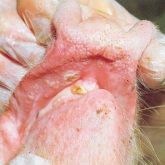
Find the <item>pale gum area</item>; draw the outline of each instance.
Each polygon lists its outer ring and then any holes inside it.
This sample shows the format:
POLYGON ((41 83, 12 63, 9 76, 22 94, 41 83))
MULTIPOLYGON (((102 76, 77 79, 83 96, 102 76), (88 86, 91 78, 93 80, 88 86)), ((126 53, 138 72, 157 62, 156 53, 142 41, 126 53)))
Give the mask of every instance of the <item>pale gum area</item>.
MULTIPOLYGON (((149 64, 149 71, 150 69, 150 68, 155 69, 155 68, 156 65, 157 70, 158 70, 156 76, 156 78, 154 77, 153 81, 151 81, 150 77, 153 77, 151 76, 144 77, 144 81, 145 79, 147 83, 148 82, 154 82, 150 85, 154 86, 155 81, 154 79, 155 79, 159 81, 163 79, 161 78, 164 78, 163 73, 164 75, 164 62, 165 61, 161 60, 165 58, 159 58, 159 56, 156 56, 157 59, 158 57, 159 62, 157 62, 158 61, 154 59, 155 57, 154 53, 152 53, 153 55, 153 57, 147 57, 143 59, 145 60, 141 59, 144 61, 143 65, 146 65, 146 60, 148 65, 149 64), (152 61, 156 61, 157 63, 156 64, 152 61), (160 71, 158 68, 160 67, 160 71), (159 73, 161 73, 161 77, 160 75, 159 73), (151 67, 153 67, 155 67, 153 68, 151 67)), ((99 4, 101 3, 98 1, 97 2, 99 3, 94 3, 94 5, 96 5, 94 8, 96 8, 96 9, 99 8, 99 10, 103 11, 111 15, 112 15, 112 12, 113 14, 115 10, 113 10, 113 8, 110 9, 112 10, 108 10, 107 5, 103 4, 99 4), (101 10, 99 7, 97 7, 97 5, 99 6, 101 5, 102 6, 101 10)), ((163 45, 161 45, 162 49, 159 49, 160 45, 156 46, 157 47, 153 49, 157 49, 155 50, 160 51, 162 52, 157 54, 160 55, 158 54, 162 55, 160 57, 164 55, 163 50, 164 49, 163 45)), ((145 66, 143 70, 143 71, 147 70, 146 74, 148 75, 148 67, 147 65, 147 69, 145 66)), ((90 5, 93 5, 93 2, 91 0, 90 5)), ((133 20, 137 20, 135 22, 138 20, 130 18, 133 20)), ((143 75, 145 76, 145 74, 142 74, 143 77, 143 75)), ((148 52, 147 56, 149 54, 148 52)), ((126 15, 128 16, 127 13, 126 15)), ((125 21, 120 21, 123 22, 125 21)), ((103 2, 105 1, 101 1, 103 2)), ((111 8, 112 6, 113 6, 112 4, 111 8)), ((152 75, 152 72, 151 73, 152 75)))

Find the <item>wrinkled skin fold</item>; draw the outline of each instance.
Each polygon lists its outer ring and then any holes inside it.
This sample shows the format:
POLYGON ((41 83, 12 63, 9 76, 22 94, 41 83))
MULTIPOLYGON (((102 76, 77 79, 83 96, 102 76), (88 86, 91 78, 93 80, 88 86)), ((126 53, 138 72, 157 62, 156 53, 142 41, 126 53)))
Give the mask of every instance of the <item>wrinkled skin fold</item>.
MULTIPOLYGON (((99 2, 103 6, 98 9, 97 4, 93 5, 93 0, 88 3, 84 1, 80 3, 74 0, 66 0, 61 2, 53 1, 49 1, 51 5, 44 8, 45 0, 42 1, 38 10, 36 1, 29 1, 29 5, 26 9, 26 1, 20 0, 17 4, 18 12, 25 22, 30 28, 28 29, 15 11, 16 3, 13 2, 13 8, 5 8, 7 13, 13 12, 16 16, 12 21, 20 22, 18 25, 24 30, 27 36, 22 35, 18 28, 18 32, 12 32, 9 28, 5 28, 0 31, 3 35, 0 39, 2 60, 6 62, 0 78, 3 93, 7 98, 13 92, 6 111, 1 114, 0 119, 0 159, 2 163, 6 164, 10 162, 16 164, 23 160, 26 162, 32 159, 44 164, 68 165, 73 164, 111 164, 122 165, 127 164, 136 164, 144 159, 139 147, 135 132, 138 127, 136 122, 137 90, 136 86, 137 72, 138 67, 140 76, 149 87, 154 88, 163 88, 164 72, 165 74, 164 63, 164 46, 160 44, 158 39, 162 36, 151 22, 147 21, 139 21, 128 13, 114 2, 112 1, 114 11, 110 11, 106 4, 99 2), (125 24, 120 20, 125 19, 119 14, 121 10, 126 15, 128 19, 125 24), (15 76, 7 66, 12 61, 11 69, 19 70, 15 76), (40 45, 48 45, 44 56, 45 49, 40 45), (14 40, 15 44, 5 44, 14 40), (8 33, 13 35, 12 39, 8 37, 8 33), (54 28, 55 36, 51 33, 54 28), (21 50, 20 56, 16 51, 21 50), (156 56, 149 53, 156 52, 156 56), (5 77, 7 73, 9 76, 5 77)), ((10 4, 9 0, 6 3, 10 4)))

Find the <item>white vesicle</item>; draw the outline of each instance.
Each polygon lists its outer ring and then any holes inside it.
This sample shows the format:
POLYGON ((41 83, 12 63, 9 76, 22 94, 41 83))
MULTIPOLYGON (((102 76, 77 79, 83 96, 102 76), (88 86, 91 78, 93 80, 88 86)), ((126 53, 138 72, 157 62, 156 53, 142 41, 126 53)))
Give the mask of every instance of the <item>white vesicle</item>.
POLYGON ((45 81, 49 87, 54 88, 52 87, 56 87, 61 83, 57 80, 50 80, 49 79, 45 80, 45 81))
POLYGON ((80 76, 78 71, 71 70, 67 71, 64 75, 64 80, 67 81, 73 81, 77 80, 80 76))
POLYGON ((84 86, 87 91, 92 91, 99 88, 99 87, 95 79, 90 78, 89 80, 89 78, 85 81, 81 81, 82 85, 84 86))

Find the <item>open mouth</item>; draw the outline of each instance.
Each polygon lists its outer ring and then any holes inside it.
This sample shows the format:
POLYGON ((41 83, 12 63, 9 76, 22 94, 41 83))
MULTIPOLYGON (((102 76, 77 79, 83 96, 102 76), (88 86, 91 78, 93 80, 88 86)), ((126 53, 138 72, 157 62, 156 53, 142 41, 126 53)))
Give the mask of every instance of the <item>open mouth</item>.
MULTIPOLYGON (((100 56, 81 59, 76 58, 72 61, 65 60, 65 63, 59 63, 56 67, 56 57, 61 55, 55 53, 53 48, 47 55, 43 62, 30 71, 23 79, 11 99, 10 107, 9 108, 16 112, 16 120, 18 124, 18 130, 24 144, 24 152, 30 152, 48 159, 54 162, 59 162, 61 163, 67 159, 74 162, 83 162, 82 152, 87 162, 90 157, 88 154, 93 154, 101 160, 102 156, 120 164, 120 160, 123 164, 123 158, 131 152, 131 144, 130 139, 133 133, 133 126, 135 122, 136 92, 135 83, 136 74, 135 63, 127 58, 116 60, 110 60, 100 56), (115 158, 116 154, 122 156, 121 160, 115 158), (54 57, 54 61, 49 61, 49 55, 54 57), (109 145, 109 150, 105 149, 107 144, 109 145), (75 153, 77 149, 77 154, 75 153), (103 155, 100 152, 102 151, 103 155)), ((131 155, 128 159, 132 159, 131 155)), ((125 160, 131 162, 133 160, 125 160)))
MULTIPOLYGON (((34 111, 39 112, 51 99, 66 88, 69 88, 71 93, 73 97, 78 95, 82 96, 93 90, 98 89, 103 89, 112 94, 115 98, 118 103, 122 103, 122 109, 127 109, 130 104, 132 109, 135 109, 136 103, 136 90, 135 86, 136 70, 135 71, 136 62, 130 61, 127 58, 119 60, 113 61, 100 56, 96 57, 92 57, 77 60, 76 58, 71 62, 66 60, 67 62, 56 65, 56 58, 57 54, 54 54, 54 58, 53 61, 47 60, 49 57, 49 53, 43 62, 25 76, 25 77, 21 82, 14 95, 13 100, 14 104, 13 109, 15 104, 19 103, 20 109, 24 109, 26 119, 32 111, 34 116, 34 111), (130 98, 134 98, 132 101, 130 98), (55 63, 53 66, 53 62, 55 63), (127 99, 129 98, 129 102, 127 99)), ((49 52, 52 55, 53 54, 49 52)))

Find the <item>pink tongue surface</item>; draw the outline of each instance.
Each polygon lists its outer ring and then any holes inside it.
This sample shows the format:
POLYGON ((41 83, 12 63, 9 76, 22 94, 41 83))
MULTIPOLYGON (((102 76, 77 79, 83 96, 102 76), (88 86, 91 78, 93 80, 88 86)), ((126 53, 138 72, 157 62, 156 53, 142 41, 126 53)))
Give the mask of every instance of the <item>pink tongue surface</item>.
MULTIPOLYGON (((129 139, 130 135, 129 130, 130 132, 128 120, 124 120, 126 116, 123 116, 124 111, 119 108, 114 97, 108 91, 101 89, 96 89, 83 95, 75 96, 63 100, 58 103, 56 102, 60 97, 51 101, 44 110, 48 109, 50 110, 43 115, 40 115, 33 125, 30 131, 25 149, 33 153, 53 161, 59 164, 79 164, 82 162, 86 162, 92 164, 96 162, 100 164, 105 161, 106 162, 113 162, 119 164, 123 163, 127 160, 119 159, 115 156, 120 154, 120 158, 125 158, 127 154, 129 154, 129 139)), ((67 92, 63 94, 68 94, 67 92)))

